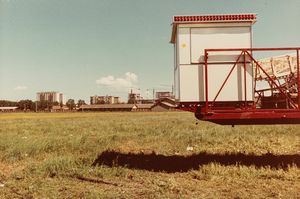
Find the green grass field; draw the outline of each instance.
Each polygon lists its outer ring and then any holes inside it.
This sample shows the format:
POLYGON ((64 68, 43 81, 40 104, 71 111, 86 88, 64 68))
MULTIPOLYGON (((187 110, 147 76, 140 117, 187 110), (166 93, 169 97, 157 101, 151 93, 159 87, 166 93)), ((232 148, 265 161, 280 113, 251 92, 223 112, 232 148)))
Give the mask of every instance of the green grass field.
POLYGON ((244 126, 222 126, 196 120, 192 113, 182 112, 171 112, 169 113, 22 113, 0 114, 0 198, 300 198, 300 125, 244 126))

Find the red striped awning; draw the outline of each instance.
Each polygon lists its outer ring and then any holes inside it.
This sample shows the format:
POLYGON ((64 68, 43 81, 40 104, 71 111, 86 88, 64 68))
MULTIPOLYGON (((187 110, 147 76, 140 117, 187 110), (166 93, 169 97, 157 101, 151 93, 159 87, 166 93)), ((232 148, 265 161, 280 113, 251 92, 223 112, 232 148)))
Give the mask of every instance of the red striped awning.
POLYGON ((219 22, 232 21, 256 21, 256 14, 233 14, 229 15, 210 15, 192 16, 175 16, 173 17, 173 21, 174 23, 187 22, 214 22, 221 21, 219 22))

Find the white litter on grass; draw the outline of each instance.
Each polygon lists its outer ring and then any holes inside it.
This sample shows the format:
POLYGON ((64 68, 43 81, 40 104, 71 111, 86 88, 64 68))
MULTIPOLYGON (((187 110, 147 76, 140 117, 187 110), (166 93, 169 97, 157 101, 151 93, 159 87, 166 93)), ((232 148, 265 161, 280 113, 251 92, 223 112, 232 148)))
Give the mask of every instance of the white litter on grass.
POLYGON ((3 187, 6 186, 2 183, 0 183, 0 187, 3 187))
POLYGON ((186 150, 189 151, 193 151, 195 149, 191 146, 187 146, 186 150))

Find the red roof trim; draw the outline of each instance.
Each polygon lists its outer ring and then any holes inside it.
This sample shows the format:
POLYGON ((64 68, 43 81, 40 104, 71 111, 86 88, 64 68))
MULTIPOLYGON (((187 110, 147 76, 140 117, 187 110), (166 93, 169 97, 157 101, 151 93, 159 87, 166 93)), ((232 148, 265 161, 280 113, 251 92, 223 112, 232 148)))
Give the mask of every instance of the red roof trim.
POLYGON ((212 15, 194 16, 174 16, 173 18, 173 22, 197 22, 216 21, 255 21, 256 19, 256 15, 254 14, 240 14, 236 15, 212 15))

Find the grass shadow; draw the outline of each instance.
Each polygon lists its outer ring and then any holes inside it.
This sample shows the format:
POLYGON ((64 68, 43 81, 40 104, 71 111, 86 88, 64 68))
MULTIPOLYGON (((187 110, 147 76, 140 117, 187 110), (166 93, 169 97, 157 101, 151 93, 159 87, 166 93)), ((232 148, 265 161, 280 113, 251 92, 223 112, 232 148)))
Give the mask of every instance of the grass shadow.
POLYGON ((169 156, 161 155, 153 153, 151 154, 137 153, 125 153, 114 151, 104 151, 99 155, 91 166, 104 165, 111 167, 117 166, 135 169, 148 170, 148 171, 172 173, 177 172, 186 172, 193 169, 197 169, 201 166, 211 163, 218 163, 225 166, 230 165, 240 165, 260 167, 269 167, 277 169, 287 169, 288 167, 293 165, 300 168, 300 154, 286 155, 276 155, 269 153, 263 155, 259 155, 239 153, 211 154, 204 152, 187 156, 173 155, 169 156))

